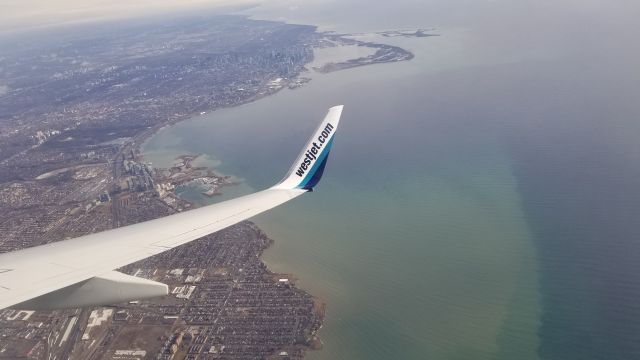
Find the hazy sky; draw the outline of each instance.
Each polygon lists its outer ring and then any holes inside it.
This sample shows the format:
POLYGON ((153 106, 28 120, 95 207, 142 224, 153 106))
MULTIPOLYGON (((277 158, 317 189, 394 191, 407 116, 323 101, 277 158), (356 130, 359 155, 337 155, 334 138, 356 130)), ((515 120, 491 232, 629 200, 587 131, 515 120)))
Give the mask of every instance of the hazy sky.
POLYGON ((259 2, 256 0, 58 0, 54 1, 48 0, 0 0, 0 32, 12 32, 37 27, 102 20, 160 14, 172 11, 186 11, 202 7, 216 8, 244 6, 259 2))
POLYGON ((417 0, 211 0, 0 0, 0 32, 6 33, 36 27, 119 18, 134 17, 192 10, 205 7, 210 9, 239 8, 259 4, 263 6, 250 13, 259 17, 262 13, 266 18, 294 21, 310 21, 316 25, 333 25, 330 19, 335 19, 335 23, 348 23, 352 21, 361 25, 367 19, 378 28, 393 26, 389 19, 403 19, 404 26, 429 25, 461 25, 479 21, 488 25, 490 18, 500 17, 502 21, 493 24, 503 29, 507 25, 517 27, 533 23, 531 15, 545 15, 536 17, 536 26, 545 27, 559 16, 565 24, 567 19, 589 17, 597 28, 600 18, 621 20, 638 14, 638 0, 417 0), (322 18, 327 24, 315 23, 322 18), (567 18, 567 9, 572 15, 567 18))

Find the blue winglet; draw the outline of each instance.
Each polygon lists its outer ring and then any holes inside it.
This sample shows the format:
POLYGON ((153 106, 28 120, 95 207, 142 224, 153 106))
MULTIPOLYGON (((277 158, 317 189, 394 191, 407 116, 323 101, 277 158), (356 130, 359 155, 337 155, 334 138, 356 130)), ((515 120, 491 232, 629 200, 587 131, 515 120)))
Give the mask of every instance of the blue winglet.
POLYGON ((304 189, 310 191, 318 184, 323 174, 342 112, 344 106, 341 105, 330 108, 323 121, 306 144, 306 146, 296 160, 283 180, 273 188, 286 189, 304 189))

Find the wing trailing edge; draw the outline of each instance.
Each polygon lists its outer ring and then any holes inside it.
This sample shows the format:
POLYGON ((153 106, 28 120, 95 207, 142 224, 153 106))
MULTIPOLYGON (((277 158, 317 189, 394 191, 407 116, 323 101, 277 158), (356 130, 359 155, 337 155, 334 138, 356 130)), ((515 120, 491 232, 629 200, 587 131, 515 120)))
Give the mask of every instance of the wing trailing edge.
POLYGON ((162 283, 134 276, 128 275, 116 271, 112 271, 103 275, 94 277, 89 279, 40 296, 14 306, 17 308, 35 310, 46 310, 84 307, 99 304, 113 304, 133 300, 141 300, 163 296, 168 294, 168 286, 162 283))

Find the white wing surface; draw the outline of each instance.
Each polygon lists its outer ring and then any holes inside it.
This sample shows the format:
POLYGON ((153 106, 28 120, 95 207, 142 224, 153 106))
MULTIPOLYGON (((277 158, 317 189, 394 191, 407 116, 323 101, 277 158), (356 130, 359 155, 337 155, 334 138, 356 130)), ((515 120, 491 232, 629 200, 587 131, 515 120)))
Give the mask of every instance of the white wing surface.
POLYGON ((323 121, 309 141, 285 178, 274 187, 245 196, 166 217, 68 240, 61 241, 8 253, 0 254, 0 309, 9 307, 22 308, 58 308, 108 304, 113 302, 139 299, 166 294, 166 285, 118 273, 112 270, 160 253, 230 226, 286 202, 311 190, 320 180, 342 111, 342 105, 330 109, 323 121))

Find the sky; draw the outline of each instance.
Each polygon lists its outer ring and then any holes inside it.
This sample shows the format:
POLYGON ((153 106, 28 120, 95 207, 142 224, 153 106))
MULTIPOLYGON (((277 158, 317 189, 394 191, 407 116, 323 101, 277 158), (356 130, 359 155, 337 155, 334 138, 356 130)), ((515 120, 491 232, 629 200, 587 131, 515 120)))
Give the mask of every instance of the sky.
POLYGON ((188 11, 205 7, 213 9, 219 9, 249 6, 258 2, 258 0, 54 0, 0 0, 0 33, 18 32, 36 28, 114 19, 119 19, 167 13, 173 11, 188 11))
POLYGON ((468 24, 474 21, 483 22, 504 12, 503 20, 514 19, 510 24, 495 24, 504 33, 505 25, 517 27, 532 23, 525 14, 543 14, 534 26, 546 26, 558 17, 565 21, 572 16, 592 18, 594 27, 599 26, 598 19, 622 19, 638 16, 640 7, 636 0, 551 0, 402 0, 395 1, 376 0, 373 7, 368 0, 146 0, 0 0, 0 33, 18 32, 27 29, 103 20, 141 17, 147 15, 156 15, 178 11, 191 11, 201 8, 229 10, 258 5, 261 7, 251 15, 259 15, 263 10, 270 19, 293 20, 305 20, 310 15, 314 18, 335 19, 337 23, 348 23, 354 17, 370 18, 382 27, 389 26, 385 21, 389 18, 404 18, 408 26, 426 24, 434 26, 468 24), (522 11, 514 14, 508 14, 515 9, 522 11), (573 14, 569 18, 566 14, 567 9, 573 14))

